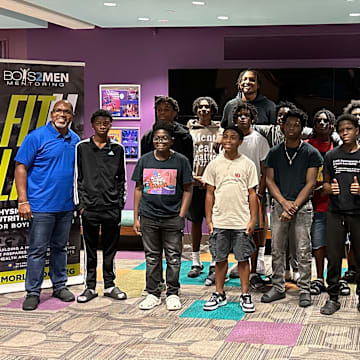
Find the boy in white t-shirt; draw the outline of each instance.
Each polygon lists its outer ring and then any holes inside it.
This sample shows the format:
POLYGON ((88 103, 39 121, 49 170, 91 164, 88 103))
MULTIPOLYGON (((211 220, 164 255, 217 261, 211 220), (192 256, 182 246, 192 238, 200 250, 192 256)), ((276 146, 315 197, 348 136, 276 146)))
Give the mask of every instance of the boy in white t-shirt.
POLYGON ((208 302, 202 308, 207 311, 215 310, 220 306, 226 305, 227 301, 224 289, 225 278, 228 267, 228 256, 232 249, 238 263, 238 268, 242 291, 240 298, 240 305, 244 312, 254 312, 255 308, 248 293, 250 269, 249 259, 256 249, 252 237, 256 221, 257 208, 256 189, 258 182, 256 168, 253 162, 244 155, 238 153, 238 148, 242 141, 243 137, 241 130, 236 127, 230 127, 224 130, 222 141, 224 152, 211 162, 206 169, 203 178, 207 185, 206 201, 205 203, 206 219, 210 235, 209 243, 212 256, 216 261, 215 272, 216 291, 212 295, 208 302))
MULTIPOLYGON (((266 236, 268 226, 266 212, 266 181, 264 161, 270 149, 266 139, 252 128, 252 124, 256 123, 257 117, 257 110, 252 104, 245 102, 240 102, 234 107, 233 122, 237 125, 244 135, 244 139, 238 149, 239 153, 244 155, 254 162, 256 169, 259 184, 257 188, 257 195, 261 206, 259 214, 258 224, 255 229, 254 240, 257 247, 257 252, 252 256, 251 263, 250 286, 255 289, 259 288, 265 285, 261 275, 265 275, 265 267, 264 260, 266 236)), ((230 278, 238 278, 236 263, 234 267, 230 269, 230 278)))

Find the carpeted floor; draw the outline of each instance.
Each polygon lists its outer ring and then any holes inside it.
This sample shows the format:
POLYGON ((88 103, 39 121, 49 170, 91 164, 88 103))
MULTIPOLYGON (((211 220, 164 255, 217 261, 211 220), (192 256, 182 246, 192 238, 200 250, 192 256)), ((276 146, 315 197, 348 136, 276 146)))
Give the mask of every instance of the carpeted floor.
MULTIPOLYGON (((251 291, 257 312, 250 314, 244 314, 238 304, 240 290, 238 279, 225 283, 229 304, 212 312, 203 312, 202 306, 215 288, 202 286, 208 269, 197 279, 188 279, 186 274, 192 263, 184 259, 180 279, 182 284, 181 293, 183 309, 173 312, 167 311, 164 299, 161 305, 150 311, 140 311, 138 306, 145 283, 145 271, 144 256, 142 252, 118 252, 116 257, 117 271, 117 283, 130 297, 124 301, 116 301, 102 296, 101 270, 98 271, 99 297, 86 304, 65 304, 51 297, 51 290, 43 290, 38 311, 24 312, 21 308, 24 293, 13 293, 0 295, 0 359, 14 360, 21 359, 102 359, 106 360, 117 359, 227 359, 265 360, 298 359, 354 360, 360 358, 360 314, 356 308, 357 299, 354 294, 355 288, 351 285, 352 295, 341 298, 341 310, 329 317, 320 315, 319 310, 327 298, 326 293, 313 298, 313 306, 305 309, 298 308, 298 291, 295 285, 288 283, 287 298, 272 304, 260 304, 261 292, 251 291)), ((83 286, 74 286, 70 289, 77 295, 83 290, 83 286)), ((202 259, 208 267, 209 254, 204 252, 202 259)), ((185 252, 183 259, 189 258, 185 252)))

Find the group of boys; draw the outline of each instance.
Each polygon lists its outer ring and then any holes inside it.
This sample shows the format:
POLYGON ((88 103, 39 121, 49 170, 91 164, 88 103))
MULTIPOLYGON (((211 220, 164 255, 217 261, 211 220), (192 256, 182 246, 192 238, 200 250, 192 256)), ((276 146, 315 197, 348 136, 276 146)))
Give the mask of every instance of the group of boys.
MULTIPOLYGON (((240 305, 244 312, 254 312, 255 308, 248 290, 250 285, 254 288, 264 285, 264 254, 267 225, 265 188, 269 190, 271 198, 272 260, 272 288, 262 296, 261 301, 266 303, 285 298, 286 263, 290 256, 299 289, 299 307, 311 306, 311 294, 316 295, 325 290, 323 275, 325 252, 328 260, 327 278, 329 299, 321 309, 322 314, 332 314, 340 308, 338 298, 341 293, 341 261, 347 234, 356 260, 351 270, 356 274, 357 294, 360 295, 360 280, 356 265, 360 263, 360 244, 358 240, 360 213, 360 188, 358 174, 360 170, 359 125, 355 116, 348 114, 339 117, 335 126, 343 144, 334 150, 334 115, 324 108, 315 115, 313 129, 305 128, 306 114, 290 103, 279 104, 277 123, 275 104, 259 93, 258 73, 252 69, 241 73, 238 80, 239 94, 225 106, 222 125, 212 119, 218 108, 211 97, 200 97, 194 101, 193 109, 198 118, 189 121, 186 128, 175 121, 179 111, 177 102, 169 97, 159 96, 155 105, 157 121, 142 139, 142 155, 131 177, 136 183, 134 195, 134 231, 142 237, 146 261, 146 296, 139 304, 140 309, 149 310, 161 304, 161 293, 166 287, 166 305, 169 311, 181 309, 179 277, 182 249, 182 238, 186 216, 192 221, 193 261, 188 277, 198 277, 204 268, 200 260, 200 245, 202 234, 202 221, 205 216, 209 232, 209 244, 212 260, 205 285, 215 284, 216 290, 203 307, 209 312, 227 303, 224 285, 228 268, 228 254, 233 251, 237 264, 231 275, 240 277, 241 287, 240 305), (312 248, 316 256, 317 279, 311 282, 312 248), (166 259, 166 284, 163 278, 162 261, 163 251, 166 259)), ((95 136, 82 141, 69 129, 73 116, 72 105, 65 101, 59 101, 53 107, 50 124, 29 134, 17 154, 16 183, 19 196, 19 215, 32 221, 26 280, 27 295, 23 304, 23 310, 34 310, 38 306, 47 246, 51 247, 50 274, 55 296, 64 301, 74 301, 74 295, 66 288, 66 241, 72 218, 72 183, 69 178, 75 173, 75 201, 84 227, 86 288, 76 300, 82 304, 96 297, 96 283, 97 247, 100 230, 103 250, 104 295, 119 300, 126 299, 126 294, 115 286, 114 258, 118 244, 121 216, 126 197, 126 180, 124 148, 107 136, 113 119, 106 110, 99 110, 90 117, 95 136), (50 185, 50 193, 41 193, 50 185)))

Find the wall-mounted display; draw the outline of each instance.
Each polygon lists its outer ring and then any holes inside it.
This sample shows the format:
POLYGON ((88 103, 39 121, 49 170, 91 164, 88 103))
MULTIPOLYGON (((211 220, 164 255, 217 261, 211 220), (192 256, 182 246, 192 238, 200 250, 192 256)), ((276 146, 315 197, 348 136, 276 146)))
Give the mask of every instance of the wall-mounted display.
POLYGON ((126 161, 130 162, 135 160, 135 162, 139 159, 140 155, 140 128, 136 127, 115 127, 110 129, 108 136, 112 139, 118 142, 123 145, 125 152, 126 161))
POLYGON ((140 85, 131 85, 121 84, 99 84, 100 108, 104 109, 110 112, 114 119, 127 120, 140 120, 140 85))

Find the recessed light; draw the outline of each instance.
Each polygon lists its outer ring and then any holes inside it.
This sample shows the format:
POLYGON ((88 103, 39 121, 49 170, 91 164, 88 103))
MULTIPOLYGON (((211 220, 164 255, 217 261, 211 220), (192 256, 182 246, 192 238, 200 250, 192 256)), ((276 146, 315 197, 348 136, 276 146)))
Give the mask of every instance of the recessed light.
POLYGON ((350 13, 349 16, 354 17, 359 17, 360 15, 360 13, 350 13))
POLYGON ((193 6, 194 5, 197 5, 202 6, 206 4, 204 1, 192 1, 193 6))
POLYGON ((227 20, 230 18, 227 16, 217 16, 217 19, 222 20, 227 20))
POLYGON ((148 21, 151 19, 147 17, 138 17, 138 20, 141 21, 148 21))
POLYGON ((111 7, 117 6, 117 4, 112 2, 106 2, 102 5, 106 6, 111 7))

